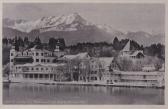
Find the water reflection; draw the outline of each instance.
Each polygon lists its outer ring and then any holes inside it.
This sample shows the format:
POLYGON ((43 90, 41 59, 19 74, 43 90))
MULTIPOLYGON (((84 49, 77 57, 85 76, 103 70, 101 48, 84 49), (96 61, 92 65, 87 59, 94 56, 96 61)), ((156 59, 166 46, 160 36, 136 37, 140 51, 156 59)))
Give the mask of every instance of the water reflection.
POLYGON ((4 84, 3 87, 3 103, 6 104, 164 104, 164 89, 144 88, 131 88, 119 87, 99 86, 88 86, 68 85, 52 85, 34 84, 12 83, 10 84, 4 84))

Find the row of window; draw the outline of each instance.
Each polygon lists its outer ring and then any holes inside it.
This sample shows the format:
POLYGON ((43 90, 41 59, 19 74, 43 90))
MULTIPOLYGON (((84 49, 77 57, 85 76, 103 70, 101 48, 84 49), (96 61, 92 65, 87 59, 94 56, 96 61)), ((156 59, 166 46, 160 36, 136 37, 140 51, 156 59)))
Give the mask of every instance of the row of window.
POLYGON ((87 78, 83 76, 82 77, 81 75, 80 80, 85 80, 87 79, 90 80, 88 79, 93 80, 97 80, 97 77, 87 77, 87 78))
MULTIPOLYGON (((25 53, 27 54, 23 53, 19 55, 27 56, 32 55, 37 56, 38 56, 42 55, 40 56, 48 55, 46 56, 51 56, 53 54, 43 53, 37 53, 39 52, 35 53, 36 54, 34 55, 35 54, 33 53, 27 53, 29 52, 25 53)), ((11 57, 12 56, 15 54, 11 53, 11 57)))
POLYGON ((36 62, 48 62, 49 64, 50 60, 51 59, 36 59, 35 63, 36 62))
POLYGON ((55 74, 13 74, 10 76, 15 77, 23 78, 22 77, 24 78, 35 79, 49 79, 53 80, 54 78, 54 80, 60 78, 60 76, 55 74))
MULTIPOLYGON (((35 62, 45 62, 43 63, 48 62, 49 64, 50 60, 51 59, 36 59, 35 62)), ((15 60, 11 59, 11 63, 12 62, 15 60)))
POLYGON ((52 74, 24 74, 23 77, 26 78, 36 78, 34 79, 41 78, 53 78, 54 75, 52 74))
POLYGON ((25 67, 24 66, 23 71, 47 71, 51 70, 52 71, 57 70, 57 68, 53 68, 52 66, 52 68, 44 67, 25 67))
POLYGON ((97 77, 92 77, 89 79, 93 80, 97 80, 97 77))

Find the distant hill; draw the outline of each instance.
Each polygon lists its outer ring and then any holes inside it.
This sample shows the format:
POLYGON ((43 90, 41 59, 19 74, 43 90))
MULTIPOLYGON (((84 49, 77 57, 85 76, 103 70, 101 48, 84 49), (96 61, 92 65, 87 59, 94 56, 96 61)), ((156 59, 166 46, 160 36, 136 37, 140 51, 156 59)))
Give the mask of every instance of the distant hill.
POLYGON ((119 39, 123 39, 128 38, 137 41, 137 42, 146 46, 156 42, 159 43, 164 43, 164 35, 160 34, 156 35, 152 35, 146 32, 141 31, 137 32, 132 32, 124 33, 111 27, 112 26, 104 25, 99 25, 88 22, 77 13, 73 13, 73 14, 66 15, 62 15, 57 17, 55 16, 43 17, 39 19, 32 21, 28 21, 21 19, 16 20, 8 19, 3 19, 3 37, 12 38, 16 37, 14 36, 19 36, 23 37, 28 36, 30 40, 34 40, 36 36, 39 36, 42 41, 42 42, 46 42, 51 37, 60 38, 64 38, 67 45, 70 45, 75 44, 79 42, 98 42, 102 41, 111 42, 113 41, 114 37, 118 37, 119 39))

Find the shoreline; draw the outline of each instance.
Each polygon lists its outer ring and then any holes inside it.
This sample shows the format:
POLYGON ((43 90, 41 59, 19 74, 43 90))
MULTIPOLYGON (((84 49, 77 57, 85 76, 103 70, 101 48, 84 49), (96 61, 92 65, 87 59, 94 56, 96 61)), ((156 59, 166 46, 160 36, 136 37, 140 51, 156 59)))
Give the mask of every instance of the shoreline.
POLYGON ((101 83, 100 85, 100 83, 96 83, 84 82, 47 82, 43 83, 37 82, 15 82, 7 81, 9 82, 5 81, 5 83, 3 80, 3 84, 7 83, 8 84, 15 83, 19 83, 23 84, 21 83, 25 84, 23 83, 30 84, 36 84, 51 85, 74 85, 89 86, 98 86, 113 87, 122 87, 133 88, 131 87, 138 88, 150 88, 161 89, 165 89, 165 86, 150 86, 136 85, 131 85, 117 84, 105 84, 101 83))

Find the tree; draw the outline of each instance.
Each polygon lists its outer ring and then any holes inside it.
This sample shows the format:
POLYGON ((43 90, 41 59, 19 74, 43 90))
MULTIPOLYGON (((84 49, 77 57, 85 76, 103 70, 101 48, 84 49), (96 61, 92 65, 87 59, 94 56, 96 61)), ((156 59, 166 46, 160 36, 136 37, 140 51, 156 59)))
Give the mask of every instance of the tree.
POLYGON ((25 37, 24 39, 24 43, 27 47, 29 45, 29 41, 28 37, 25 37))
POLYGON ((162 69, 162 63, 161 59, 157 58, 158 57, 153 58, 155 59, 154 65, 156 70, 158 71, 161 67, 162 69))
POLYGON ((85 59, 85 60, 80 61, 79 72, 79 76, 82 76, 84 81, 86 81, 84 82, 88 81, 90 80, 86 77, 89 77, 90 71, 90 60, 89 59, 85 59))
POLYGON ((19 46, 20 47, 24 47, 24 42, 22 38, 20 36, 17 41, 17 42, 19 46))
POLYGON ((3 44, 7 44, 6 45, 8 44, 8 39, 7 38, 3 38, 3 44))
POLYGON ((119 50, 120 49, 119 44, 120 44, 118 38, 116 36, 113 41, 113 46, 115 50, 119 50))
POLYGON ((133 63, 131 59, 127 58, 122 57, 124 58, 118 57, 120 58, 116 58, 118 59, 116 60, 119 66, 122 71, 131 71, 133 67, 133 63))
POLYGON ((159 43, 157 44, 153 44, 149 46, 144 48, 144 54, 150 56, 156 56, 161 59, 164 60, 165 58, 165 46, 159 43))
POLYGON ((48 43, 49 47, 49 49, 54 50, 56 46, 56 39, 54 38, 50 38, 48 43))
POLYGON ((17 36, 15 36, 14 42, 15 50, 18 51, 19 51, 19 45, 17 36))
POLYGON ((36 37, 34 41, 34 44, 37 45, 41 45, 41 41, 39 37, 36 37))

